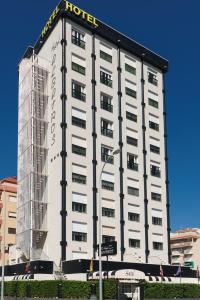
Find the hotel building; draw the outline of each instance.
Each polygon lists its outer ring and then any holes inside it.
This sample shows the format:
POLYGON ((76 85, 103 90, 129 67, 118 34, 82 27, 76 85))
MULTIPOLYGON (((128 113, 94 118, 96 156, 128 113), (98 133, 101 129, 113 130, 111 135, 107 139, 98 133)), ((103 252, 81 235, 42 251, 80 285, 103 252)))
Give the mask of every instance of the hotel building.
POLYGON ((98 216, 102 213, 102 242, 117 241, 117 254, 109 259, 115 261, 153 263, 157 264, 170 262, 170 235, 167 144, 165 90, 165 75, 169 63, 163 58, 110 27, 72 4, 63 0, 56 8, 47 22, 36 45, 27 49, 19 65, 19 115, 18 138, 18 199, 17 246, 28 260, 44 259, 52 260, 58 265, 65 260, 98 258, 98 216), (99 190, 101 193, 102 211, 98 212, 99 190), (112 152, 117 149, 121 150, 118 155, 112 157, 112 152), (100 178, 101 168, 106 161, 104 170, 100 178))

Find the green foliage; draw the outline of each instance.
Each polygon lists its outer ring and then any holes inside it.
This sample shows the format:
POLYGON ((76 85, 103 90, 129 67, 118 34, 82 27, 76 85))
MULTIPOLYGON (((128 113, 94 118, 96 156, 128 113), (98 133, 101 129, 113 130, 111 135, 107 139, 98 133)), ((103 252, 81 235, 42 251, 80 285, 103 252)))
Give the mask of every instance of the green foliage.
POLYGON ((156 283, 146 283, 145 286, 144 293, 144 297, 147 298, 195 298, 200 296, 200 286, 196 284, 176 284, 156 283))

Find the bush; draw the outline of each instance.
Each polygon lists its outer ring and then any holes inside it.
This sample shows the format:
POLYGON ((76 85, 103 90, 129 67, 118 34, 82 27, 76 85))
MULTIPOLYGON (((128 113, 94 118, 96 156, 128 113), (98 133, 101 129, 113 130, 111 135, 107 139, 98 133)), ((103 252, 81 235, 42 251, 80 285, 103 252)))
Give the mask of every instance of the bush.
POLYGON ((155 283, 147 283, 145 284, 144 293, 144 297, 147 298, 192 298, 199 297, 200 295, 200 286, 196 284, 175 284, 155 283))

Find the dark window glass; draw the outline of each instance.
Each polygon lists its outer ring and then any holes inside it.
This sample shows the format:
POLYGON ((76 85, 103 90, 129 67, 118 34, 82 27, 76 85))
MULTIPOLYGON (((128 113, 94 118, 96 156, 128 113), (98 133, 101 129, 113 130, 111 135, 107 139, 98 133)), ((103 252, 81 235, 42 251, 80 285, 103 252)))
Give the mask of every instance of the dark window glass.
POLYGON ((156 75, 150 72, 148 72, 148 82, 156 86, 158 85, 158 81, 156 77, 158 77, 156 75))
POLYGON ((162 218, 154 217, 152 217, 152 223, 153 225, 157 225, 162 226, 162 218))
POLYGON ((125 89, 126 94, 130 96, 131 97, 136 98, 137 96, 137 95, 136 91, 133 90, 127 87, 125 89))
POLYGON ((83 242, 87 242, 87 233, 77 232, 72 232, 72 240, 74 241, 83 242))
POLYGON ((111 217, 115 217, 115 210, 110 208, 102 207, 102 216, 111 217))
POLYGON ((16 234, 16 228, 10 228, 9 226, 8 230, 8 234, 16 234))
POLYGON ((140 248, 140 240, 136 239, 129 239, 129 247, 138 248, 140 248))
POLYGON ((151 175, 157 177, 161 177, 160 167, 159 166, 151 165, 151 175))
POLYGON ((159 124, 155 123, 151 121, 149 121, 149 128, 150 128, 154 130, 159 131, 159 124))
POLYGON ((136 196, 139 196, 139 189, 137 188, 132 187, 128 186, 128 194, 136 196))
POLYGON ((74 125, 78 127, 84 128, 85 130, 86 126, 86 121, 76 117, 72 116, 72 125, 74 125))
POLYGON ((131 154, 127 154, 127 168, 133 170, 138 171, 138 163, 136 162, 137 160, 137 156, 131 154))
POLYGON ((128 212, 128 220, 131 221, 139 222, 140 220, 140 215, 136 213, 128 212))
POLYGON ((112 87, 112 75, 102 71, 100 71, 100 82, 110 87, 112 87))
POLYGON ((134 145, 134 146, 138 146, 138 140, 129 136, 127 136, 127 144, 134 145))
POLYGON ((86 204, 76 202, 72 202, 72 211, 76 212, 85 213, 86 213, 86 204))
POLYGON ((109 243, 110 242, 115 241, 115 237, 113 236, 103 235, 102 238, 102 243, 109 243))
POLYGON ((161 194, 157 193, 151 192, 151 199, 157 201, 161 201, 161 194))
POLYGON ((114 159, 113 155, 109 155, 113 152, 112 151, 110 148, 105 148, 107 147, 103 146, 101 148, 101 159, 104 163, 105 162, 112 164, 114 163, 114 159))
POLYGON ((72 43, 84 49, 85 49, 85 47, 84 34, 81 33, 75 30, 72 30, 72 43))
POLYGON ((72 70, 73 70, 83 75, 85 75, 85 67, 82 66, 76 63, 72 62, 72 70))
POLYGON ((101 122, 101 134, 111 138, 113 138, 113 130, 111 129, 112 127, 112 122, 110 122, 106 120, 102 119, 101 122))
POLYGON ((72 173, 72 181, 78 183, 82 184, 86 184, 86 176, 85 175, 75 174, 77 173, 72 173))
POLYGON ((86 156, 86 149, 83 147, 78 146, 76 145, 72 145, 72 152, 78 155, 85 156, 86 156))
POLYGON ((113 112, 112 97, 110 97, 104 94, 101 94, 101 108, 107 111, 112 112, 113 112))
POLYGON ((156 250, 163 250, 163 243, 159 242, 153 242, 153 249, 156 250))
POLYGON ((130 64, 125 63, 125 70, 130 73, 136 75, 136 68, 132 66, 128 65, 130 64))
POLYGON ((160 154, 160 148, 157 146, 150 144, 150 151, 157 154, 160 154))
POLYGON ((114 183, 112 182, 107 181, 103 180, 102 181, 102 189, 111 190, 109 191, 114 191, 114 183))
POLYGON ((111 63, 112 63, 112 56, 101 50, 100 51, 100 58, 101 58, 111 63))
POLYGON ((156 108, 158 108, 158 102, 150 98, 148 98, 148 102, 150 106, 152 106, 156 108))
POLYGON ((86 101, 86 94, 82 91, 84 91, 84 86, 80 84, 73 82, 72 83, 72 97, 73 97, 80 100, 84 102, 86 101))
POLYGON ((137 115, 134 114, 130 112, 126 111, 126 118, 132 121, 137 122, 137 115))

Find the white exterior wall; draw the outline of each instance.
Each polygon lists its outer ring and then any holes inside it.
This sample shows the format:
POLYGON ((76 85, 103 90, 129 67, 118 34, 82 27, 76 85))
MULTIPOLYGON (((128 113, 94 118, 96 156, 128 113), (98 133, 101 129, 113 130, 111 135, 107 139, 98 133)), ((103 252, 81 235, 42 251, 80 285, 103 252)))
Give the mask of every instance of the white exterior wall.
MULTIPOLYGON (((68 260, 80 258, 86 258, 91 259, 93 255, 93 172, 92 159, 93 155, 92 132, 92 80, 92 36, 90 32, 69 20, 66 24, 66 37, 67 41, 66 52, 66 65, 67 69, 66 80, 66 89, 67 99, 66 103, 67 137, 67 160, 66 172, 67 188, 67 209, 67 251, 66 256, 68 260), (72 212, 72 193, 85 194, 87 201, 87 213, 72 212), (84 223, 87 230, 87 242, 80 242, 72 241, 72 226, 74 222, 84 223), (72 182, 72 164, 84 166, 87 179, 87 185, 72 182), (72 108, 76 108, 86 113, 86 129, 71 125, 72 108), (81 137, 87 146, 87 153, 86 157, 72 153, 72 136, 81 137), (86 103, 72 97, 72 79, 85 85, 86 103), (86 50, 71 43, 71 28, 85 32, 86 50), (86 75, 81 75, 71 69, 72 54, 81 57, 86 68, 86 75)), ((122 115, 123 119, 122 127, 124 182, 124 214, 125 224, 124 228, 125 248, 124 261, 145 262, 144 194, 143 161, 143 147, 141 91, 141 61, 133 55, 121 50, 122 115), (135 171, 127 169, 127 153, 135 154, 138 158, 139 170, 135 171), (127 188, 129 179, 134 179, 139 187, 139 197, 128 195, 127 188), (132 105, 137 111, 137 123, 126 119, 126 105, 132 105), (128 55, 136 62, 132 63, 136 68, 136 76, 124 70, 128 55), (137 93, 137 99, 128 96, 125 92, 127 81, 133 83, 137 93), (138 136, 138 147, 126 144, 126 135, 130 129, 133 133, 133 137, 138 136), (129 238, 135 237, 140 240, 140 248, 129 248, 129 238), (140 222, 128 221, 128 212, 135 212, 140 214, 140 222)), ((145 103, 147 166, 147 174, 148 210, 150 263, 168 262, 167 253, 168 249, 167 242, 167 224, 165 174, 165 156, 164 145, 162 75, 157 69, 158 87, 148 83, 147 72, 149 66, 144 64, 145 89, 144 93, 145 103), (150 172, 150 163, 151 159, 161 165, 161 178, 151 177, 150 172), (160 155, 149 152, 149 145, 150 136, 160 140, 160 155), (158 93, 159 110, 148 105, 148 90, 158 93), (162 210, 162 226, 152 225, 152 208, 162 210), (150 113, 159 118, 160 129, 159 133, 149 128, 148 122, 150 113), (162 202, 151 200, 152 184, 159 186, 162 192, 162 202), (163 242, 163 251, 153 250, 152 244, 156 233, 164 235, 159 240, 163 242)), ((55 261, 59 266, 61 250, 60 244, 61 236, 61 188, 60 184, 61 176, 61 130, 62 110, 60 97, 62 89, 62 74, 60 70, 62 63, 62 50, 60 42, 62 38, 61 20, 60 20, 39 53, 39 55, 50 60, 49 103, 48 117, 49 121, 48 148, 48 231, 44 251, 50 260, 55 261), (56 94, 54 108, 51 107, 53 94, 51 76, 56 76, 56 94)), ((101 144, 118 150, 119 134, 118 107, 118 95, 117 48, 96 35, 95 42, 95 49, 96 59, 95 63, 96 91, 96 104, 97 110, 96 114, 97 152, 97 188, 99 189, 99 177, 103 163, 101 159, 101 144), (113 113, 100 108, 100 96, 102 92, 112 97, 113 113), (101 135, 101 117, 113 123, 113 138, 101 135), (112 73, 113 87, 109 87, 100 83, 100 68, 102 68, 112 73), (108 53, 112 56, 112 64, 100 58, 101 42, 111 48, 108 53)), ((114 191, 101 190, 102 206, 115 208, 115 218, 102 217, 102 233, 108 235, 114 235, 117 242, 118 254, 109 259, 119 261, 121 257, 120 250, 120 204, 119 157, 115 156, 113 164, 107 164, 104 171, 114 175, 114 191)))

